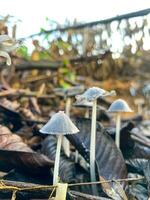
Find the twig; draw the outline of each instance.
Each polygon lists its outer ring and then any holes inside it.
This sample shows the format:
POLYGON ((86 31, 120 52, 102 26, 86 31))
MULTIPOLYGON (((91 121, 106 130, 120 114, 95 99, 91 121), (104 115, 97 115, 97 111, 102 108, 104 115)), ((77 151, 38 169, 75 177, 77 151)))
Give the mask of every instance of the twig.
POLYGON ((12 194, 12 196, 11 200, 16 200, 16 196, 17 190, 14 190, 12 194))
POLYGON ((120 179, 112 180, 114 179, 110 180, 103 181, 91 182, 78 183, 72 184, 68 184, 68 187, 78 186, 89 185, 99 184, 103 183, 118 182, 128 182, 133 181, 144 180, 145 178, 146 177, 142 177, 138 178, 132 178, 120 179))
POLYGON ((39 96, 38 93, 39 92, 34 92, 28 91, 21 89, 17 90, 13 89, 9 90, 8 90, 0 92, 0 98, 9 97, 14 97, 18 96, 27 97, 35 97, 43 99, 43 98, 47 99, 51 98, 55 98, 57 96, 55 95, 51 95, 53 94, 47 95, 49 94, 39 96))
POLYGON ((33 34, 25 38, 21 38, 21 40, 23 40, 37 36, 44 34, 50 34, 54 32, 62 32, 70 30, 76 30, 88 27, 92 27, 97 25, 100 24, 107 24, 112 22, 113 21, 119 21, 123 19, 127 19, 136 17, 148 15, 150 12, 150 8, 142 10, 139 11, 126 14, 121 15, 106 19, 92 22, 81 24, 71 26, 63 27, 58 28, 49 30, 45 30, 39 33, 33 34))
POLYGON ((145 138, 147 137, 136 135, 137 134, 133 134, 132 133, 131 138, 138 143, 140 143, 140 144, 145 146, 149 148, 150 148, 150 143, 149 139, 145 138))
POLYGON ((52 75, 40 75, 40 76, 29 78, 25 80, 21 80, 21 81, 23 84, 32 83, 39 81, 45 81, 50 80, 54 78, 54 76, 55 76, 57 75, 50 76, 52 75))
MULTIPOLYGON (((64 64, 63 60, 59 60, 54 62, 46 60, 44 61, 23 61, 15 64, 15 67, 16 71, 33 70, 33 69, 40 70, 46 70, 57 71, 57 69, 63 66, 64 66, 64 64)), ((103 59, 112 52, 108 51, 106 51, 105 53, 92 56, 83 56, 72 58, 68 58, 68 61, 72 64, 76 64, 84 62, 89 62, 95 60, 103 59)), ((6 63, 1 63, 0 66, 0 70, 6 67, 5 64, 6 63)))
MULTIPOLYGON (((45 185, 29 184, 21 182, 17 182, 17 183, 12 181, 2 180, 1 179, 0 190, 12 190, 23 191, 28 190, 26 191, 31 190, 29 191, 38 190, 47 190, 55 188, 57 188, 57 185, 45 185), (17 186, 14 185, 16 184, 17 186)), ((139 178, 132 178, 120 179, 112 180, 114 179, 110 180, 102 181, 92 182, 88 182, 78 183, 68 184, 68 187, 78 186, 89 185, 99 184, 103 183, 118 182, 127 182, 134 181, 145 180, 145 177, 141 177, 139 178)))

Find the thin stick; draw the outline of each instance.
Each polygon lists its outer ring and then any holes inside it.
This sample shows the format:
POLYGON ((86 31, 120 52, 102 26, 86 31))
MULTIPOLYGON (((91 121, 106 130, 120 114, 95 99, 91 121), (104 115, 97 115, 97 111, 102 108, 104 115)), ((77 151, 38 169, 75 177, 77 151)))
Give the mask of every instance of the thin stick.
MULTIPOLYGON (((57 188, 57 185, 40 185, 32 184, 34 185, 30 187, 22 187, 22 185, 24 185, 22 182, 19 182, 18 186, 14 186, 14 182, 13 181, 1 180, 0 190, 12 190, 21 191, 25 191, 32 190, 30 191, 39 190, 48 190, 53 188, 57 188), (5 181, 8 184, 10 185, 5 185, 5 181), (12 186, 9 184, 13 184, 12 186), (20 187, 19 185, 20 183, 20 187)), ((68 187, 78 186, 91 185, 104 183, 117 182, 126 182, 137 181, 146 180, 146 178, 144 177, 141 177, 137 178, 130 178, 122 179, 108 180, 92 182, 88 182, 78 183, 68 184, 68 187)), ((27 186, 27 183, 26 185, 27 186)))
POLYGON ((91 182, 77 183, 72 184, 68 184, 68 187, 78 186, 91 185, 99 184, 104 183, 119 182, 125 182, 134 181, 145 180, 145 177, 140 177, 138 178, 131 178, 123 179, 109 180, 101 181, 91 182))
POLYGON ((54 193, 56 189, 57 188, 53 188, 53 189, 48 199, 49 200, 51 200, 52 196, 54 193))
POLYGON ((12 194, 11 200, 16 200, 16 196, 17 190, 14 190, 12 194))

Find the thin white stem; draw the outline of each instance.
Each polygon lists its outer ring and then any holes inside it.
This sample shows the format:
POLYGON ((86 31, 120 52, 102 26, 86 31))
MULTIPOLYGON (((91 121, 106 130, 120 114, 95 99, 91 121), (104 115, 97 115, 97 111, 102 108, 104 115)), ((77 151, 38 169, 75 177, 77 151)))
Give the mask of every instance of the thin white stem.
POLYGON ((142 114, 142 104, 138 104, 138 113, 139 115, 142 114))
POLYGON ((75 163, 78 163, 79 154, 77 150, 75 152, 75 163))
POLYGON ((60 135, 58 136, 57 145, 55 159, 54 170, 53 181, 53 185, 56 185, 58 182, 59 168, 60 157, 61 147, 62 139, 62 135, 60 135))
POLYGON ((66 98, 66 102, 65 111, 68 116, 70 116, 71 102, 71 98, 67 97, 69 98, 66 98))
MULTIPOLYGON (((65 154, 69 157, 70 157, 70 144, 68 140, 64 137, 63 138, 63 146, 65 154)), ((66 102, 65 111, 68 116, 70 116, 71 102, 71 98, 67 97, 69 98, 66 98, 66 102)))
POLYGON ((118 148, 120 148, 120 127, 121 121, 121 117, 120 113, 117 113, 116 120, 116 131, 115 142, 118 148))
POLYGON ((148 109, 150 109, 150 94, 148 93, 147 97, 148 95, 148 109))
MULTIPOLYGON (((90 170, 91 182, 97 181, 96 180, 95 165, 95 157, 96 151, 95 153, 96 147, 95 149, 96 145, 96 117, 97 111, 96 113, 97 105, 97 100, 96 100, 94 101, 93 102, 92 112, 91 133, 90 148, 90 170)), ((94 194, 98 193, 96 192, 96 188, 94 185, 92 188, 94 194)))
POLYGON ((86 108, 85 114, 85 118, 89 118, 90 114, 89 116, 89 108, 86 108))

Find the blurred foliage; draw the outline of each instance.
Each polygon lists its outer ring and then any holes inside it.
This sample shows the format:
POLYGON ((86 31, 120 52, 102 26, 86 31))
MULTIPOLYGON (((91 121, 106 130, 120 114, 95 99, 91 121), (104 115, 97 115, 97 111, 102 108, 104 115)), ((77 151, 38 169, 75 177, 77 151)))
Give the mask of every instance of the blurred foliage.
MULTIPOLYGON (((62 31, 54 31, 54 32, 37 35, 29 40, 30 44, 29 47, 23 46, 17 50, 15 56, 31 61, 46 61, 55 62, 62 61, 58 73, 57 87, 70 87, 70 82, 76 81, 76 76, 79 75, 86 77, 90 77, 97 81, 101 81, 112 78, 125 79, 128 77, 132 77, 138 74, 145 78, 145 74, 139 70, 142 70, 149 73, 149 63, 150 43, 149 45, 150 37, 150 15, 142 17, 138 17, 125 20, 115 21, 105 24, 100 24, 95 26, 78 29, 62 31), (98 56, 103 54, 108 50, 111 52, 103 59, 99 59, 98 56), (71 62, 72 59, 80 58, 83 57, 83 60, 78 62, 71 62), (85 59, 94 56, 90 61, 85 59), (31 51, 31 47, 34 49, 31 51)), ((0 34, 8 34, 7 22, 9 18, 8 16, 0 20, 0 34)), ((57 22, 46 18, 49 29, 55 29, 61 27, 57 22)), ((38 71, 35 70, 31 72, 32 76, 40 75, 38 71)), ((68 21, 66 21, 66 25, 74 25, 78 24, 76 20, 72 24, 68 21)), ((41 33, 45 31, 45 27, 41 27, 41 33)))
POLYGON ((28 52, 28 48, 26 46, 22 46, 18 49, 17 50, 17 55, 22 58, 27 59, 27 60, 30 59, 29 53, 28 52))
MULTIPOLYGON (((125 20, 115 21, 110 23, 97 25, 89 28, 76 29, 72 30, 70 29, 62 32, 58 31, 39 35, 38 39, 33 40, 34 49, 31 55, 31 59, 36 60, 45 60, 56 61, 60 60, 63 61, 66 67, 65 61, 69 66, 68 71, 68 78, 74 77, 76 71, 77 74, 85 76, 90 76, 97 80, 103 80, 113 76, 119 75, 124 76, 132 76, 135 72, 135 67, 137 70, 141 67, 146 66, 149 59, 149 53, 150 43, 149 45, 150 37, 150 15, 129 19, 125 20), (87 57, 99 55, 107 51, 108 49, 112 54, 107 56, 105 60, 94 59, 89 62, 83 62, 75 64, 69 64, 69 63, 70 59, 83 56, 87 57), (74 73, 69 72, 74 69, 74 73)), ((55 29, 61 27, 58 23, 47 18, 46 19, 50 29, 55 29)), ((67 21, 65 25, 77 25, 76 19, 73 24, 71 24, 67 21)), ((42 27, 41 32, 46 29, 42 27)), ((66 76, 67 73, 62 72, 66 76)), ((24 56, 26 59, 26 52, 24 56)))

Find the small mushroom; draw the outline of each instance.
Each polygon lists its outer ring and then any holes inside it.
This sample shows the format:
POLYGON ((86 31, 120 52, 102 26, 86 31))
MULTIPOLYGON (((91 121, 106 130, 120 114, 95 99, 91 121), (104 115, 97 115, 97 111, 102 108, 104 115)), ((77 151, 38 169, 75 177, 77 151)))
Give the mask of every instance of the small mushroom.
POLYGON ((73 105, 76 107, 80 108, 85 109, 85 118, 89 118, 90 114, 90 112, 89 112, 92 107, 93 103, 92 105, 92 102, 88 102, 87 100, 84 100, 80 102, 77 102, 73 105))
POLYGON ((146 84, 142 90, 143 93, 146 99, 147 99, 148 107, 150 107, 150 83, 147 84, 147 86, 146 84))
POLYGON ((6 61, 7 65, 11 65, 11 59, 8 53, 14 50, 18 47, 19 47, 20 44, 18 44, 22 42, 20 41, 16 41, 8 36, 9 35, 0 35, 0 56, 1 56, 6 58, 6 61))
POLYGON ((118 148, 120 147, 120 130, 121 118, 121 114, 124 113, 128 113, 133 112, 125 100, 119 99, 117 100, 115 100, 110 106, 108 110, 108 112, 115 113, 116 113, 116 131, 115 142, 118 148))
POLYGON ((142 114, 143 109, 142 108, 142 107, 145 102, 143 98, 137 98, 136 100, 135 98, 134 104, 135 102, 135 106, 136 104, 138 108, 138 114, 142 114))
MULTIPOLYGON (((113 91, 109 92, 97 87, 92 87, 85 91, 82 95, 78 95, 76 96, 77 102, 82 102, 84 100, 91 102, 93 102, 92 110, 92 114, 91 131, 90 149, 90 169, 91 181, 96 181, 95 166, 95 152, 96 134, 96 125, 97 103, 97 99, 101 97, 102 98, 106 96, 115 95, 115 91, 113 91)), ((95 190, 93 186, 93 191, 95 194, 94 190, 95 190)))
POLYGON ((59 111, 58 113, 54 114, 50 120, 40 129, 40 132, 44 134, 50 134, 58 136, 56 152, 55 162, 54 169, 53 184, 57 184, 58 182, 59 167, 60 155, 62 140, 63 136, 66 135, 70 134, 74 134, 80 131, 79 130, 76 126, 75 126, 71 120, 63 111, 59 111))
MULTIPOLYGON (((90 116, 90 109, 91 109, 93 104, 91 103, 93 102, 89 102, 85 100, 82 100, 84 101, 74 103, 73 105, 78 108, 85 109, 85 113, 84 117, 87 118, 91 117, 90 116)), ((79 154, 77 150, 75 152, 75 163, 78 163, 79 158, 79 154)))
MULTIPOLYGON (((64 98, 66 102, 65 107, 65 113, 69 116, 70 116, 71 104, 71 97, 73 97, 78 94, 82 93, 84 90, 84 86, 80 85, 82 86, 77 86, 66 89, 62 88, 58 88, 54 89, 54 92, 59 96, 65 97, 64 98)), ((69 158, 70 156, 70 145, 68 140, 64 137, 63 140, 63 146, 65 153, 69 158)))

